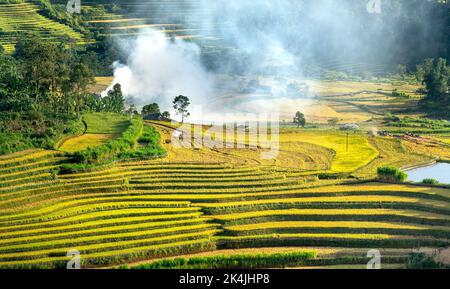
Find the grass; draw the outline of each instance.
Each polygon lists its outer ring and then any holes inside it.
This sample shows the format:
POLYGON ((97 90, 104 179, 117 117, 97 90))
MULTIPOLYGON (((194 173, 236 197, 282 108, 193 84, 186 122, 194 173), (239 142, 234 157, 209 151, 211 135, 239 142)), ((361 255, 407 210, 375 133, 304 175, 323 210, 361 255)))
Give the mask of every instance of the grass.
MULTIPOLYGON (((159 193, 156 188, 143 191, 131 182, 130 187, 139 191, 111 192, 100 197, 94 193, 75 194, 73 198, 60 199, 52 205, 49 203, 40 208, 28 209, 22 213, 16 213, 12 219, 10 213, 0 216, 0 231, 6 232, 0 239, 0 265, 10 267, 58 267, 65 260, 62 256, 67 248, 76 247, 83 251, 83 256, 88 256, 85 266, 97 266, 101 264, 115 264, 144 256, 151 256, 142 251, 144 244, 148 249, 154 248, 153 256, 161 256, 163 247, 175 249, 164 249, 166 253, 178 254, 192 250, 206 250, 212 246, 204 237, 216 235, 218 244, 230 242, 230 247, 237 242, 247 242, 240 237, 221 236, 220 230, 208 229, 219 227, 221 222, 229 220, 223 216, 202 216, 199 212, 203 206, 211 207, 235 205, 217 195, 190 194, 180 191, 181 195, 168 195, 167 187, 159 193), (194 203, 204 198, 215 199, 216 204, 194 203), (190 200, 184 203, 174 203, 172 199, 190 200), (189 238, 198 238, 197 243, 189 238)), ((147 161, 124 163, 104 175, 100 172, 93 176, 86 174, 64 176, 61 181, 72 181, 74 186, 85 185, 95 180, 110 179, 112 174, 117 174, 119 179, 125 175, 132 178, 147 170, 155 177, 155 168, 160 170, 160 176, 169 183, 173 180, 185 180, 189 185, 194 179, 184 177, 196 172, 205 177, 207 183, 209 177, 227 183, 236 181, 230 173, 247 174, 239 183, 252 182, 251 172, 262 172, 254 169, 236 170, 221 165, 161 164, 157 162, 147 161), (172 167, 175 171, 164 169, 172 167), (204 168, 199 173, 197 168, 204 168)), ((309 240, 313 239, 320 243, 331 238, 346 245, 347 240, 378 240, 398 238, 387 234, 349 234, 344 232, 337 234, 282 234, 278 240, 309 240)), ((422 226, 412 224, 396 225, 390 221, 380 222, 372 221, 360 222, 342 221, 312 222, 309 227, 340 228, 348 230, 355 228, 387 228, 393 230, 424 230, 422 226)), ((379 196, 307 198, 296 199, 286 196, 285 202, 315 203, 322 204, 324 200, 335 202, 381 202, 385 199, 401 203, 416 202, 413 197, 379 196)), ((273 222, 265 222, 235 226, 224 225, 225 232, 236 229, 247 232, 265 241, 269 235, 254 235, 261 230, 308 227, 305 222, 273 222)), ((249 199, 253 195, 236 184, 230 183, 233 190, 242 190, 241 194, 222 195, 221 197, 249 199)), ((346 188, 352 190, 368 191, 377 189, 377 183, 346 188)), ((145 179, 138 179, 147 186, 154 182, 159 185, 159 179, 145 179)), ((317 192, 336 189, 332 187, 323 187, 308 191, 317 192)), ((265 211, 248 211, 254 217, 261 217, 265 211)), ((320 215, 325 214, 324 210, 309 211, 309 215, 320 215)), ((393 192, 401 188, 408 189, 399 185, 389 185, 393 192)), ((49 186, 50 193, 47 198, 51 200, 56 191, 49 186)), ((280 199, 266 199, 267 203, 279 203, 280 199)), ((242 213, 235 216, 240 219, 250 219, 242 213)), ((334 210, 327 213, 340 215, 342 212, 334 210)), ((370 215, 370 210, 362 211, 360 215, 370 215)), ((268 198, 269 195, 255 193, 261 198, 268 198)), ((285 214, 292 215, 292 211, 278 210, 285 214)), ((266 211, 265 217, 271 217, 278 213, 271 214, 266 211)), ((32 199, 22 200, 26 206, 32 199)), ((249 204, 256 205, 259 201, 249 201, 249 204)), ((289 186, 282 182, 275 186, 289 186)), ((394 209, 383 214, 394 214, 394 209)), ((65 190, 65 195, 72 194, 69 190, 65 190)), ((185 189, 179 188, 175 190, 189 190, 189 186, 185 189)), ((418 192, 426 188, 415 188, 418 192)), ((355 210, 346 213, 356 214, 355 210)), ((234 215, 229 211, 230 219, 234 215)), ((436 189, 435 193, 439 194, 440 190, 436 189)), ((430 201, 422 199, 425 203, 430 201)), ((258 178, 265 176, 260 174, 258 178)))
POLYGON ((83 115, 83 120, 87 126, 86 134, 102 134, 119 135, 126 130, 129 125, 129 117, 123 115, 112 113, 91 113, 83 115))
POLYGON ((413 151, 431 159, 439 159, 445 161, 450 161, 450 145, 443 145, 438 143, 421 141, 405 140, 404 145, 409 151, 413 151))
MULTIPOLYGON (((173 10, 171 6, 163 5, 163 9, 159 6, 162 4, 157 4, 154 9, 160 9, 156 18, 148 18, 148 15, 139 14, 141 3, 130 4, 125 2, 120 2, 115 4, 119 7, 135 11, 136 17, 130 18, 118 12, 108 12, 103 9, 101 12, 93 15, 87 21, 90 27, 102 35, 109 35, 113 37, 134 37, 142 35, 151 34, 153 31, 146 31, 145 28, 151 28, 163 31, 170 37, 177 37, 187 39, 201 38, 210 39, 210 37, 203 35, 205 31, 195 21, 186 25, 174 21, 172 16, 179 13, 173 10)), ((95 4, 90 3, 83 5, 82 9, 86 12, 90 12, 98 10, 95 4)), ((145 3, 142 8, 149 9, 149 5, 154 5, 157 3, 145 3)))
POLYGON ((378 156, 377 150, 370 144, 364 135, 352 133, 349 137, 349 146, 347 151, 346 141, 347 141, 345 133, 337 132, 303 130, 303 131, 291 131, 281 134, 281 147, 283 147, 283 142, 291 142, 293 141, 310 143, 328 148, 334 151, 336 155, 335 156, 331 168, 331 172, 352 172, 366 165, 378 156))
MULTIPOLYGON (((207 238, 199 238, 195 240, 176 241, 169 244, 163 244, 140 246, 136 246, 132 248, 120 249, 97 253, 89 253, 83 255, 82 264, 83 267, 90 266, 104 266, 110 264, 117 264, 138 259, 148 258, 152 256, 162 256, 182 252, 188 253, 215 249, 214 244, 207 238)), ((0 267, 5 268, 65 268, 69 258, 64 256, 59 256, 57 257, 43 257, 30 260, 25 263, 21 260, 17 261, 8 261, 0 263, 0 267)))
POLYGON ((113 134, 84 134, 84 135, 77 137, 72 138, 64 142, 59 148, 59 150, 66 152, 72 153, 78 151, 87 149, 89 147, 93 148, 105 144, 110 140, 115 138, 117 136, 113 134))
POLYGON ((434 159, 418 153, 412 150, 408 150, 400 139, 374 137, 370 137, 369 142, 379 151, 379 157, 375 159, 370 163, 354 172, 353 175, 359 178, 372 178, 376 173, 378 168, 383 166, 406 167, 414 166, 416 164, 426 163, 431 161, 434 159))
POLYGON ((109 113, 89 113, 83 115, 83 121, 86 126, 86 130, 84 134, 80 136, 72 137, 66 140, 60 145, 59 150, 70 153, 74 153, 87 150, 88 148, 93 149, 109 143, 112 140, 118 139, 127 129, 130 125, 129 117, 121 114, 109 113))
MULTIPOLYGON (((210 150, 204 148, 196 150, 173 148, 172 143, 167 145, 170 160, 174 162, 187 158, 194 161, 203 162, 214 162, 236 164, 266 165, 312 171, 328 171, 338 173, 350 173, 368 164, 378 156, 378 151, 374 148, 365 135, 357 133, 349 135, 349 149, 347 152, 346 141, 346 134, 338 131, 331 131, 292 129, 282 129, 280 135, 280 144, 278 157, 274 160, 267 161, 261 160, 261 154, 265 149, 215 149, 222 154, 215 153, 210 150)), ((173 124, 159 123, 155 123, 159 131, 162 136, 162 140, 170 140, 172 132, 175 128, 173 124)), ((224 136, 217 135, 217 141, 223 142, 224 136)), ((245 141, 247 145, 250 139, 258 136, 248 136, 245 141)))
POLYGON ((446 143, 450 145, 450 135, 446 135, 444 136, 437 136, 436 139, 445 143, 446 143))
MULTIPOLYGON (((25 244, 16 245, 2 244, 0 251, 0 260, 9 256, 18 257, 22 254, 27 256, 43 254, 41 252, 50 249, 60 250, 61 249, 66 250, 70 247, 76 247, 93 252, 100 251, 101 247, 117 247, 135 243, 139 243, 144 241, 149 243, 154 241, 154 243, 168 239, 180 239, 200 235, 211 235, 215 231, 204 231, 207 229, 211 229, 213 226, 206 224, 184 226, 178 227, 172 226, 168 228, 151 230, 142 228, 136 232, 130 232, 122 233, 117 230, 109 234, 90 235, 83 234, 74 238, 69 236, 66 239, 54 240, 33 242, 32 238, 24 238, 29 241, 25 244), (114 240, 123 240, 123 243, 115 243, 114 240)), ((18 242, 21 241, 19 237, 18 242)))

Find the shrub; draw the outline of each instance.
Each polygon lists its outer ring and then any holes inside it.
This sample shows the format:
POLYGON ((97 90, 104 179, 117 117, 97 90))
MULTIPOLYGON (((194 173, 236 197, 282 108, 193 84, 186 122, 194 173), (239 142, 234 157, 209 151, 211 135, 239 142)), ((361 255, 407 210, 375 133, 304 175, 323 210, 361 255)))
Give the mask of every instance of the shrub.
POLYGON ((143 134, 139 139, 139 143, 144 146, 136 150, 128 151, 121 153, 119 157, 122 159, 149 159, 166 155, 166 151, 160 146, 160 136, 158 132, 155 128, 149 126, 145 126, 143 130, 143 134))
POLYGON ((443 264, 437 263, 432 257, 427 255, 424 253, 413 253, 408 256, 408 258, 406 264, 406 268, 409 269, 447 269, 450 267, 443 264))
POLYGON ((405 98, 411 98, 411 96, 403 92, 400 92, 396 89, 394 89, 392 93, 393 98, 394 97, 405 98))
POLYGON ((321 173, 317 176, 319 180, 330 180, 345 179, 350 177, 350 174, 348 173, 321 173))
POLYGON ((428 179, 424 179, 422 182, 423 184, 430 185, 439 185, 439 181, 435 180, 436 179, 426 178, 428 179))
POLYGON ((380 181, 393 182, 403 182, 407 180, 408 176, 408 175, 397 168, 395 167, 387 166, 385 167, 379 167, 377 173, 378 173, 378 177, 380 181))
POLYGON ((18 133, 0 133, 0 155, 8 154, 27 149, 33 147, 32 141, 29 139, 18 133))
POLYGON ((30 148, 36 148, 55 149, 59 141, 69 136, 81 134, 84 128, 83 123, 72 117, 62 114, 45 114, 37 112, 23 113, 21 114, 13 112, 2 112, 0 115, 0 155, 12 153, 30 148))

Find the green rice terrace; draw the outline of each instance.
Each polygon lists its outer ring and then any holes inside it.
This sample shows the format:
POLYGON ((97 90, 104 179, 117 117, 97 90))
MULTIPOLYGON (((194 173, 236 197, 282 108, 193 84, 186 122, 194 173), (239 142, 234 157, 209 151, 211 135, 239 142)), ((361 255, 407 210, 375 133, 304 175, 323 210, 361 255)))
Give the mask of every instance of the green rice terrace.
MULTIPOLYGON (((86 30, 90 30, 105 36, 118 37, 135 36, 146 33, 141 30, 146 27, 162 31, 170 35, 188 39, 208 37, 201 34, 201 29, 193 23, 191 27, 186 27, 174 17, 175 8, 179 3, 164 5, 163 10, 158 8, 161 18, 148 18, 138 14, 132 18, 128 18, 123 14, 132 9, 139 10, 139 3, 130 3, 126 1, 119 3, 120 11, 110 12, 104 6, 109 7, 110 1, 97 1, 93 2, 83 1, 82 8, 83 14, 76 25, 63 24, 66 16, 57 19, 57 17, 48 17, 48 10, 41 6, 39 1, 25 0, 5 4, 0 0, 0 43, 7 52, 13 52, 17 39, 25 34, 36 35, 43 39, 57 43, 72 43, 80 45, 93 41, 86 30), (174 22, 167 23, 169 16, 174 22)), ((51 1, 55 8, 57 15, 65 15, 65 6, 68 1, 51 1)), ((159 6, 158 1, 154 1, 153 6, 159 6)), ((142 6, 148 7, 148 2, 142 6)), ((142 13, 148 13, 147 9, 142 13)))
MULTIPOLYGON (((81 252, 83 267, 106 267, 124 264, 137 268, 159 266, 189 267, 188 258, 180 264, 166 261, 162 265, 141 261, 173 256, 199 258, 212 266, 227 267, 234 263, 227 259, 240 258, 252 264, 252 257, 271 260, 256 266, 281 267, 334 267, 363 268, 368 261, 366 256, 368 248, 383 248, 383 264, 388 268, 403 268, 410 252, 420 248, 436 248, 448 246, 450 241, 450 189, 408 184, 384 184, 366 180, 320 180, 302 176, 301 171, 268 166, 245 165, 247 156, 240 156, 241 163, 215 159, 213 151, 199 150, 204 161, 198 161, 199 157, 179 159, 170 153, 171 147, 165 144, 170 156, 148 161, 121 161, 89 172, 71 173, 60 173, 60 167, 70 156, 60 151, 38 150, 34 149, 0 157, 0 232, 0 267, 5 268, 63 268, 68 260, 67 252, 75 248, 81 252), (256 248, 264 255, 254 254, 256 248)), ((85 116, 88 125, 87 134, 107 132, 111 139, 117 138, 112 132, 124 131, 120 117, 108 122, 110 127, 97 120, 105 118, 95 114, 85 116)), ((169 128, 156 123, 144 125, 156 127, 162 134, 169 128)), ((309 153, 320 152, 319 147, 309 153)), ((367 155, 369 161, 374 157, 367 155)))
POLYGON ((41 14, 39 6, 31 1, 26 1, 16 4, 4 4, 0 2, 0 45, 8 52, 13 52, 15 43, 16 43, 18 38, 28 34, 36 35, 47 41, 58 43, 65 42, 71 42, 75 44, 83 44, 85 43, 83 35, 73 29, 69 26, 59 23, 48 18, 41 14))

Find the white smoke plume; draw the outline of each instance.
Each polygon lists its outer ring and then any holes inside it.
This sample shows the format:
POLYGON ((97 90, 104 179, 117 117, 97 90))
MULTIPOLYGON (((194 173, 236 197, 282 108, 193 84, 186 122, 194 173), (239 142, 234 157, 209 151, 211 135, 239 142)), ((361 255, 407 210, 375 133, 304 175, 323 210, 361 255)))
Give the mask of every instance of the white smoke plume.
POLYGON ((163 106, 169 107, 171 99, 178 95, 186 95, 190 97, 192 103, 200 103, 213 95, 213 81, 210 75, 204 70, 200 64, 200 50, 197 45, 178 39, 170 39, 162 32, 155 30, 147 30, 142 35, 131 41, 122 42, 121 46, 124 51, 129 51, 129 54, 126 65, 118 62, 114 62, 114 80, 112 84, 102 95, 104 95, 117 83, 121 84, 124 95, 138 105, 147 104, 154 101, 159 103, 163 106))
POLYGON ((431 21, 423 27, 417 26, 410 16, 423 11, 413 10, 409 13, 401 13, 412 2, 418 2, 422 0, 383 1, 382 14, 374 14, 367 10, 367 0, 281 0, 277 1, 257 0, 213 0, 145 1, 140 0, 137 11, 129 10, 128 18, 158 19, 159 23, 174 23, 182 29, 188 29, 188 35, 199 36, 197 44, 179 39, 169 39, 162 31, 148 30, 144 35, 132 40, 125 38, 121 43, 123 50, 128 56, 126 63, 115 63, 115 83, 120 83, 128 99, 138 105, 158 102, 164 110, 170 109, 172 99, 179 94, 189 96, 193 105, 214 103, 213 109, 208 108, 208 112, 225 113, 230 110, 237 110, 244 113, 258 109, 259 100, 265 101, 262 110, 273 109, 282 98, 293 99, 297 95, 298 101, 288 107, 293 111, 286 111, 287 116, 298 110, 305 110, 304 98, 314 98, 314 92, 308 87, 304 88, 305 79, 319 79, 328 72, 343 72, 351 76, 365 73, 367 68, 374 67, 373 71, 367 74, 375 76, 390 69, 393 64, 406 63, 400 59, 409 45, 402 45, 404 41, 414 41, 418 51, 426 51, 426 44, 430 42, 427 31, 433 31, 431 21), (416 40, 409 31, 418 31, 416 40), (296 93, 302 86, 306 92, 296 93))

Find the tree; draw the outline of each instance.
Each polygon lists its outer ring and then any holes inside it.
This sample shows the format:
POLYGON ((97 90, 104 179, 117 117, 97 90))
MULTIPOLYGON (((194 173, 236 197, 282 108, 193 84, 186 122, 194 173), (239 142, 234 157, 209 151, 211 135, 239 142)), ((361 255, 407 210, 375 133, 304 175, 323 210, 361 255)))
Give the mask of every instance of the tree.
POLYGON ((136 106, 133 104, 131 104, 127 110, 127 112, 130 116, 131 121, 133 117, 133 116, 136 112, 136 106))
POLYGON ((92 94, 88 93, 89 94, 85 94, 83 98, 84 107, 87 111, 92 112, 101 112, 104 108, 103 104, 104 100, 102 99, 101 95, 96 94, 92 94))
POLYGON ((82 63, 75 63, 71 69, 69 75, 69 79, 71 90, 74 94, 76 99, 76 103, 77 109, 76 113, 78 118, 81 118, 81 107, 82 95, 86 92, 88 85, 94 83, 94 78, 91 69, 86 65, 82 63))
POLYGON ((306 124, 306 122, 305 115, 299 111, 298 111, 295 116, 294 119, 294 124, 298 124, 297 125, 299 128, 300 126, 304 128, 306 124))
POLYGON ((378 178, 380 181, 389 182, 399 183, 400 182, 404 182, 408 179, 408 175, 403 172, 397 168, 395 167, 390 166, 386 166, 384 167, 379 167, 377 170, 378 178))
POLYGON ((33 104, 30 98, 30 88, 27 82, 24 81, 19 68, 18 63, 13 57, 2 54, 0 54, 0 111, 11 112, 18 112, 29 111, 33 109, 33 104))
POLYGON ((36 37, 32 37, 30 38, 25 38, 18 41, 14 57, 20 61, 21 70, 26 81, 30 83, 34 87, 35 95, 38 98, 46 94, 46 92, 50 92, 54 93, 57 87, 58 79, 67 76, 61 74, 62 53, 61 48, 54 44, 36 37))
POLYGON ((185 118, 190 116, 190 114, 187 109, 190 104, 190 101, 188 97, 181 95, 180 95, 176 97, 173 102, 174 106, 173 107, 176 111, 177 114, 182 116, 182 123, 184 123, 184 120, 185 118))
POLYGON ((105 110, 111 112, 122 113, 125 109, 125 100, 121 89, 121 85, 118 83, 114 85, 112 90, 108 91, 108 93, 104 100, 105 108, 105 110))
POLYGON ((153 104, 146 105, 143 107, 142 112, 142 116, 145 116, 153 114, 160 114, 160 109, 158 104, 156 103, 151 103, 153 104))
POLYGON ((450 79, 450 67, 448 67, 445 59, 440 58, 434 60, 431 68, 429 72, 425 74, 424 78, 424 82, 426 87, 427 93, 427 100, 433 102, 445 102, 449 99, 448 95, 450 79))
POLYGON ((423 83, 424 83, 425 77, 425 75, 429 74, 431 72, 433 65, 433 59, 425 59, 425 60, 423 63, 416 66, 416 78, 418 82, 423 83))
POLYGON ((171 117, 169 112, 167 111, 165 111, 160 115, 165 118, 170 119, 170 117, 171 117))

